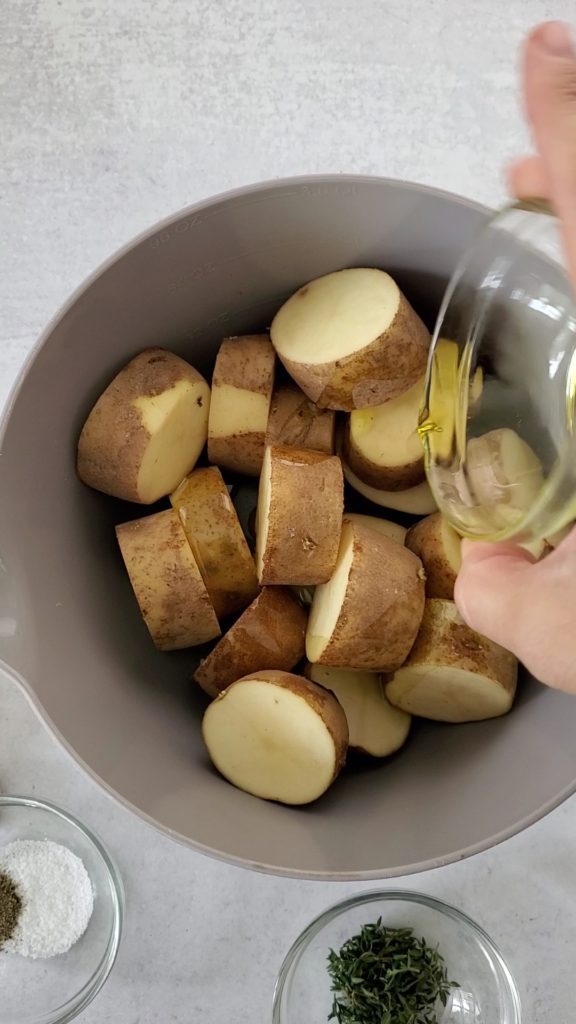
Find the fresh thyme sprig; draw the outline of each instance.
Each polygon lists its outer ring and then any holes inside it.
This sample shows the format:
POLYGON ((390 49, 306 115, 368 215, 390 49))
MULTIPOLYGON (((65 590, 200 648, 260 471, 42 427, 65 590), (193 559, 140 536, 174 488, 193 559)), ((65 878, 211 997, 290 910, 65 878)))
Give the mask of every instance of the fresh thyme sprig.
POLYGON ((424 939, 416 937, 412 928, 385 928, 380 917, 375 923, 365 925, 358 934, 347 940, 338 952, 331 950, 328 957, 328 970, 334 995, 332 1010, 328 1020, 335 1020, 340 1024, 437 1024, 437 1011, 439 1004, 446 1006, 450 990, 458 984, 449 980, 443 958, 436 948, 428 945, 424 939))

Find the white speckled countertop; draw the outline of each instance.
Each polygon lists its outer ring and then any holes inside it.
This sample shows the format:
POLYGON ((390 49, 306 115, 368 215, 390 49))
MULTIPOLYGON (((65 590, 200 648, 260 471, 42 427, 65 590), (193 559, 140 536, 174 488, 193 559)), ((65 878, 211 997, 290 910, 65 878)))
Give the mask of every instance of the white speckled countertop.
MULTIPOLYGON (((306 172, 343 171, 404 177, 437 185, 494 204, 502 199, 501 164, 524 147, 515 75, 518 42, 531 23, 561 14, 576 20, 576 1, 498 0, 250 0, 1 0, 0 7, 0 408, 38 333, 70 291, 107 255, 141 229, 194 200, 249 181, 306 172)), ((268 1024, 275 971, 291 941, 312 915, 359 886, 311 883, 258 876, 205 859, 157 834, 102 793, 55 744, 16 689, 0 684, 0 790, 54 798, 99 831, 114 853, 125 877, 128 905, 126 932, 117 966, 107 986, 81 1019, 88 1024, 268 1024)), ((470 861, 410 879, 409 885, 445 897, 475 916, 503 948, 522 990, 525 1024, 572 1024, 576 1002, 576 871, 576 802, 574 798, 530 831, 470 861)))

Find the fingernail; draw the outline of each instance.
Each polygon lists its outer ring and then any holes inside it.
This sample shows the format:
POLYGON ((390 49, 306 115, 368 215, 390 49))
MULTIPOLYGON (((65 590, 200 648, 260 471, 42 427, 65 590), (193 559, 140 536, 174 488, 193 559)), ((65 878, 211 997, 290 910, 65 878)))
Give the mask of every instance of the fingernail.
POLYGON ((535 34, 535 40, 540 47, 549 55, 567 58, 574 57, 575 53, 570 28, 566 23, 559 21, 552 21, 541 25, 535 34))

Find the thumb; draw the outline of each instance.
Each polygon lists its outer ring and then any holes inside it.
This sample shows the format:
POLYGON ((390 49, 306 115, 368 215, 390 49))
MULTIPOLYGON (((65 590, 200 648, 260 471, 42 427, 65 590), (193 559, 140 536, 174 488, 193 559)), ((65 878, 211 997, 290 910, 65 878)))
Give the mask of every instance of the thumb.
POLYGON ((524 605, 526 590, 530 590, 526 574, 532 569, 535 560, 527 551, 512 544, 503 543, 495 544, 462 541, 463 562, 456 582, 455 600, 461 615, 470 627, 516 653, 521 645, 525 619, 524 605))
POLYGON ((539 26, 529 35, 524 52, 524 89, 526 108, 534 139, 541 161, 538 172, 548 187, 547 193, 562 222, 565 247, 572 279, 576 281, 576 53, 568 27, 561 22, 549 22, 539 26))

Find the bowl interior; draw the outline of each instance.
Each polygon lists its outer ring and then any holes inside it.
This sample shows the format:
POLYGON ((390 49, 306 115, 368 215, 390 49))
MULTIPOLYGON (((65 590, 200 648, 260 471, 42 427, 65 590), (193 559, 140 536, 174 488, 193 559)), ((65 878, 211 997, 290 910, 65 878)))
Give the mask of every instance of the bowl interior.
POLYGON ((47 839, 66 846, 82 860, 92 883, 94 894, 94 909, 85 933, 67 953, 48 959, 35 960, 0 951, 0 1024, 51 1024, 72 1019, 91 1000, 103 983, 115 959, 119 938, 121 908, 119 902, 121 898, 106 860, 89 835, 69 818, 57 811, 33 802, 29 805, 0 800, 0 848, 13 841, 22 839, 41 840, 47 839))
POLYGON ((147 344, 170 347, 208 374, 221 336, 264 328, 284 298, 303 282, 340 267, 371 264, 390 270, 431 326, 454 262, 486 216, 479 208, 443 193, 379 179, 329 178, 261 185, 187 211, 130 246, 88 282, 49 328, 14 397, 0 439, 0 657, 19 673, 44 717, 82 763, 112 791, 158 826, 203 850, 250 866, 307 876, 382 877, 453 859, 522 826, 573 788, 576 777, 576 702, 527 680, 513 715, 495 722, 460 727, 420 726, 402 754, 363 773, 347 774, 317 806, 294 810, 262 802, 232 788, 209 767, 198 727, 206 700, 189 678, 200 652, 157 654, 147 635, 116 549, 113 525, 143 513, 84 488, 74 474, 76 436, 93 402, 116 370, 147 344))
POLYGON ((327 958, 330 950, 338 951, 347 939, 358 934, 364 926, 381 918, 384 926, 394 928, 411 927, 417 937, 424 938, 430 946, 437 947, 446 964, 449 979, 457 984, 444 1008, 438 1004, 438 1024, 519 1024, 519 999, 513 980, 502 958, 487 936, 468 919, 442 902, 408 893, 388 893, 380 896, 367 894, 357 900, 352 899, 326 913, 301 936, 288 955, 281 971, 274 1000, 273 1024, 296 1024, 304 1020, 311 1024, 326 1024, 332 1007, 333 995, 327 968, 327 958))

